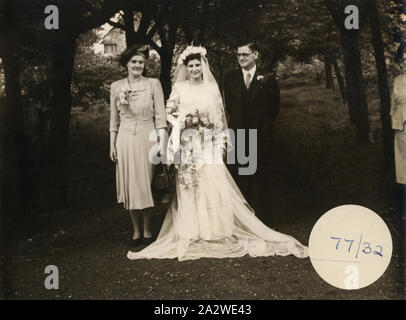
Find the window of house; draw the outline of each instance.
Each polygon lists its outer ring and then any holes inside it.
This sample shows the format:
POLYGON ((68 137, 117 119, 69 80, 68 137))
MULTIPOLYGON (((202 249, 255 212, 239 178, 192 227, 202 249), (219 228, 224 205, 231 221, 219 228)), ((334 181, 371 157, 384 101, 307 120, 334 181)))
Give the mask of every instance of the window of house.
POLYGON ((117 49, 117 44, 109 43, 111 44, 104 44, 104 53, 107 54, 112 54, 116 53, 117 49))

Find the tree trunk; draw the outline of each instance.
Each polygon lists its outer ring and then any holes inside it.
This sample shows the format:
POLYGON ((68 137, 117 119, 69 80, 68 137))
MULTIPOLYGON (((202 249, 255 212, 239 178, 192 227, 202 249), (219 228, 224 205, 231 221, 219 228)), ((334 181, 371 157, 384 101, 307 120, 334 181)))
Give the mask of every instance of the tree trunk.
POLYGON ((341 31, 341 42, 343 51, 347 89, 348 104, 351 120, 355 124, 357 132, 357 137, 360 142, 369 142, 369 133, 370 129, 368 115, 368 108, 366 100, 365 90, 363 80, 361 59, 359 45, 359 33, 355 32, 341 31))
POLYGON ((26 213, 27 203, 30 197, 29 190, 25 184, 27 175, 26 164, 27 155, 24 128, 23 106, 21 96, 20 73, 20 61, 15 53, 17 52, 17 46, 12 35, 8 29, 2 36, 0 33, 0 55, 4 70, 6 98, 0 101, 0 170, 1 191, 0 198, 0 256, 9 256, 9 244, 16 239, 21 239, 24 229, 23 225, 26 217, 26 213))
POLYGON ((135 44, 135 40, 134 21, 134 13, 132 9, 128 8, 124 10, 124 25, 126 41, 127 48, 134 44, 135 44))
POLYGON ((165 100, 168 99, 171 91, 171 73, 172 63, 173 53, 169 52, 169 50, 163 50, 161 55, 160 57, 161 61, 160 80, 163 89, 165 100))
POLYGON ((324 65, 326 81, 326 89, 331 89, 334 91, 335 89, 333 80, 332 75, 331 65, 329 59, 328 54, 325 54, 324 57, 324 65))
POLYGON ((377 0, 366 0, 365 2, 369 13, 372 29, 372 43, 374 48, 375 58, 377 70, 380 99, 380 117, 382 129, 382 134, 385 157, 387 165, 393 163, 394 156, 393 151, 393 133, 391 125, 390 113, 391 103, 390 93, 388 85, 388 78, 382 36, 380 21, 380 17, 377 6, 377 0))
POLYGON ((163 88, 165 100, 169 97, 171 90, 171 75, 173 55, 174 48, 176 43, 178 27, 177 23, 170 23, 168 26, 167 36, 163 29, 159 29, 159 35, 162 42, 162 46, 160 52, 161 63, 161 67, 160 80, 163 88))
POLYGON ((206 37, 206 30, 205 26, 202 26, 199 31, 198 35, 198 39, 197 44, 204 46, 206 45, 205 41, 206 37))
POLYGON ((402 0, 396 0, 392 2, 394 2, 399 6, 395 12, 395 15, 397 15, 401 18, 399 22, 398 21, 399 25, 394 31, 395 31, 394 38, 394 42, 399 43, 399 45, 397 51, 395 55, 395 62, 398 63, 402 63, 404 54, 405 53, 406 43, 406 39, 404 31, 406 27, 406 23, 403 18, 402 20, 402 16, 406 11, 406 1, 402 0))
POLYGON ((347 102, 346 89, 344 80, 341 74, 340 68, 339 67, 337 61, 336 55, 333 53, 332 52, 331 59, 332 65, 333 65, 336 76, 340 90, 341 95, 344 103, 346 103, 347 102))
POLYGON ((10 213, 20 212, 24 205, 25 197, 17 197, 20 195, 25 194, 23 188, 24 184, 25 160, 25 146, 24 123, 19 74, 19 60, 15 54, 15 47, 11 44, 10 39, 12 39, 11 34, 1 42, 1 57, 3 62, 5 82, 6 101, 3 101, 1 108, 1 176, 2 183, 1 190, 2 199, 1 197, 2 213, 11 211, 10 213))
POLYGON ((368 112, 362 71, 361 56, 359 46, 360 31, 364 23, 363 9, 362 6, 363 2, 359 0, 326 0, 325 2, 335 22, 339 29, 344 60, 348 105, 351 121, 356 126, 357 138, 360 142, 369 142, 369 133, 370 129, 369 125, 368 112), (360 8, 359 13, 360 25, 360 29, 353 29, 347 30, 345 26, 345 20, 347 16, 345 12, 346 5, 356 5, 360 8))
POLYGON ((219 87, 222 93, 223 86, 224 76, 224 66, 222 53, 221 49, 218 48, 216 51, 217 57, 217 68, 219 73, 218 76, 219 81, 218 82, 219 87))
POLYGON ((148 43, 147 35, 148 33, 148 27, 151 21, 151 15, 148 13, 143 13, 138 31, 134 29, 134 13, 133 9, 125 9, 124 20, 124 26, 126 38, 126 42, 127 48, 133 45, 141 43, 148 43))
POLYGON ((42 169, 43 175, 41 181, 41 191, 43 203, 47 209, 53 209, 61 207, 66 204, 67 196, 68 172, 67 162, 68 158, 69 134, 70 117, 72 100, 71 89, 71 85, 74 62, 76 37, 72 35, 59 35, 54 38, 55 46, 53 51, 52 62, 53 83, 52 84, 52 109, 49 130, 45 145, 45 153, 43 154, 42 169))
POLYGON ((183 26, 182 29, 185 35, 187 45, 188 44, 190 44, 193 40, 193 33, 190 26, 183 26))

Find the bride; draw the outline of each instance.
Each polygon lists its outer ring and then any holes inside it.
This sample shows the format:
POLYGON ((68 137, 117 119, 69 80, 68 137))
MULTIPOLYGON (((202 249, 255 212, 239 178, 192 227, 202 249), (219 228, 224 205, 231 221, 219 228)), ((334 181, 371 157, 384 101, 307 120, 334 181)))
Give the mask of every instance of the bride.
POLYGON ((258 219, 233 180, 223 160, 228 140, 226 119, 221 95, 216 82, 209 68, 205 48, 190 46, 180 56, 175 73, 175 80, 170 97, 167 102, 167 118, 173 127, 168 147, 168 159, 177 166, 176 183, 176 194, 168 210, 157 240, 139 252, 128 251, 128 259, 176 258, 180 261, 201 258, 225 258, 240 257, 248 254, 253 257, 279 255, 284 256, 292 254, 300 258, 308 257, 308 248, 292 237, 270 229, 258 219))

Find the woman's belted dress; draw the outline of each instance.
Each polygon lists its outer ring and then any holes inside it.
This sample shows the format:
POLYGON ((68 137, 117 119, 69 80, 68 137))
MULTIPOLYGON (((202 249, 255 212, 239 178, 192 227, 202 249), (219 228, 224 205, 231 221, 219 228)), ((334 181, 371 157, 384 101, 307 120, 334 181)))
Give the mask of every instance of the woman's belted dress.
POLYGON ((163 90, 158 79, 142 77, 139 81, 131 83, 125 78, 112 83, 110 101, 111 112, 110 119, 110 131, 118 131, 116 142, 117 157, 116 174, 116 186, 118 203, 123 203, 125 208, 129 210, 142 209, 155 206, 151 189, 153 174, 153 165, 150 159, 150 153, 153 147, 157 145, 157 134, 156 129, 167 127, 163 90))

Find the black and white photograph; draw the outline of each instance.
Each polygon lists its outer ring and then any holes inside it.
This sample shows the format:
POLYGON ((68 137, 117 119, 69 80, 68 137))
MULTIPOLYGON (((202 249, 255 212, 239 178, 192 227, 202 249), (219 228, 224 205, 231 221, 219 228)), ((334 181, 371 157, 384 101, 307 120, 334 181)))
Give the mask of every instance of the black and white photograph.
POLYGON ((149 316, 253 315, 251 300, 406 300, 406 1, 395 0, 0 0, 0 300, 152 300, 149 316), (197 308, 181 308, 182 301, 201 301, 197 308), (180 302, 178 309, 160 301, 180 302))

